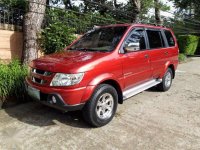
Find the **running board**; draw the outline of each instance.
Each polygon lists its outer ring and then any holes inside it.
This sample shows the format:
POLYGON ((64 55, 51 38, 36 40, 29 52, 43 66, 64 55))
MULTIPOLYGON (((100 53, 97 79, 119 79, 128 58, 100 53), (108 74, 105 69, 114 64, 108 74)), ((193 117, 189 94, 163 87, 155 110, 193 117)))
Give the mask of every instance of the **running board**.
POLYGON ((123 92, 123 100, 124 100, 137 94, 156 85, 162 82, 162 79, 154 79, 152 80, 151 80, 137 86, 127 90, 123 92))

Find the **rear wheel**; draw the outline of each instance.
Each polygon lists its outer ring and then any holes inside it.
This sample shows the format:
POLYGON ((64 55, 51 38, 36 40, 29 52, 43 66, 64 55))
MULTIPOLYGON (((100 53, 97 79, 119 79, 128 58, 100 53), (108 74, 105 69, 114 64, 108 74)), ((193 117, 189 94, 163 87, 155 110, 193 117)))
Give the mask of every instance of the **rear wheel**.
POLYGON ((172 79, 173 75, 172 70, 169 68, 168 68, 163 78, 162 77, 162 82, 158 85, 158 89, 161 91, 166 91, 170 89, 172 83, 172 79))
POLYGON ((98 86, 94 92, 91 98, 86 104, 86 105, 83 109, 83 116, 86 121, 93 126, 98 127, 103 126, 110 122, 114 116, 115 113, 117 108, 118 102, 118 97, 117 92, 113 86, 106 84, 102 84, 98 86))

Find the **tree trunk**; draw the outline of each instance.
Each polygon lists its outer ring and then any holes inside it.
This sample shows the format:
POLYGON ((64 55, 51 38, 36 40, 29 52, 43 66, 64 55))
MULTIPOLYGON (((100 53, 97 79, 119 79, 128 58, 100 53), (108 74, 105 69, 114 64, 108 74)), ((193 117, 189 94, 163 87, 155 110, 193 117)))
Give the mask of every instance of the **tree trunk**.
POLYGON ((32 60, 38 57, 38 53, 37 36, 37 32, 38 34, 41 30, 41 27, 43 20, 45 12, 46 4, 46 0, 36 0, 33 2, 32 0, 28 0, 28 10, 24 17, 23 33, 24 35, 24 45, 23 56, 22 60, 24 64, 27 64, 32 60))
POLYGON ((48 5, 50 5, 50 0, 46 0, 46 5, 50 6, 48 5))
POLYGON ((113 5, 115 9, 118 9, 120 5, 121 4, 117 4, 117 0, 113 0, 113 5))
POLYGON ((87 13, 88 11, 88 4, 87 0, 83 0, 84 2, 84 10, 83 8, 84 13, 87 13))
POLYGON ((133 11, 132 22, 134 23, 138 23, 139 21, 139 14, 141 10, 141 1, 139 0, 132 0, 133 11))
POLYGON ((159 1, 160 0, 154 0, 155 14, 155 18, 157 26, 158 25, 162 25, 162 22, 160 14, 159 1))
POLYGON ((65 9, 72 9, 73 8, 71 0, 63 0, 64 6, 65 4, 65 9))

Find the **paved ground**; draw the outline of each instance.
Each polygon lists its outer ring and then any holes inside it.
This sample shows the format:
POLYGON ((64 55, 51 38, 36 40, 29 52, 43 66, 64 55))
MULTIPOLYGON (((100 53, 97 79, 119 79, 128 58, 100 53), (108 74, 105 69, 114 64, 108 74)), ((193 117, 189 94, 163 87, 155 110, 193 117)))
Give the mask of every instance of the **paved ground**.
POLYGON ((31 103, 20 105, 15 107, 0 111, 0 149, 29 149, 33 150, 46 149, 67 149, 71 150, 76 149, 128 149, 135 150, 148 149, 164 149, 168 150, 177 149, 200 149, 200 58, 194 58, 193 61, 179 65, 178 71, 172 87, 169 91, 164 93, 153 90, 148 90, 133 97, 126 101, 123 105, 119 105, 117 114, 111 123, 101 128, 90 128, 83 120, 80 112, 62 113, 58 111, 36 103, 31 103))

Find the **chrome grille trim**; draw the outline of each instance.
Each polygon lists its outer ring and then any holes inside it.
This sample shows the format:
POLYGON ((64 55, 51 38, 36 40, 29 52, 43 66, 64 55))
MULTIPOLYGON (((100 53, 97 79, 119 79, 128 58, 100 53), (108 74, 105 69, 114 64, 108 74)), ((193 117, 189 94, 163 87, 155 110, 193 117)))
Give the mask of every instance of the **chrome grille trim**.
POLYGON ((47 83, 47 80, 42 79, 39 77, 38 76, 36 77, 32 74, 35 74, 40 76, 44 76, 48 77, 52 75, 53 73, 48 71, 40 70, 41 69, 32 68, 31 71, 31 79, 34 83, 41 84, 41 85, 47 83))
POLYGON ((32 71, 30 72, 37 74, 45 76, 51 76, 52 74, 52 72, 42 70, 38 69, 32 68, 32 71))

